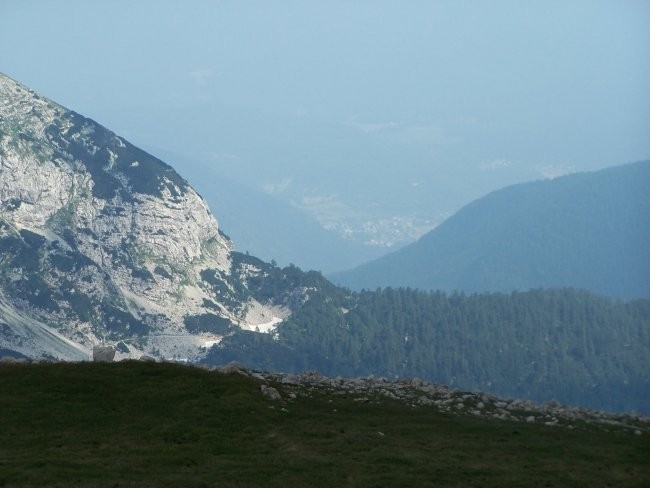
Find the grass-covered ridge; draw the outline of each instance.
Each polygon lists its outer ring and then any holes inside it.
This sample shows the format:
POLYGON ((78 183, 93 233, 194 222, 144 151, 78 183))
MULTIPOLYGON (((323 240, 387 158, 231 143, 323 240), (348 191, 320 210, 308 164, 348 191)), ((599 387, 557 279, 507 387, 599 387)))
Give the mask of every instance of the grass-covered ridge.
POLYGON ((169 364, 128 362, 116 364, 64 364, 3 365, 0 369, 0 486, 428 486, 642 486, 650 483, 650 435, 635 435, 628 430, 585 424, 572 429, 494 420, 441 412, 427 406, 413 407, 403 402, 372 396, 362 401, 353 395, 317 387, 291 401, 288 393, 302 387, 271 382, 286 400, 272 401, 260 394, 262 380, 237 374, 228 375, 169 364))

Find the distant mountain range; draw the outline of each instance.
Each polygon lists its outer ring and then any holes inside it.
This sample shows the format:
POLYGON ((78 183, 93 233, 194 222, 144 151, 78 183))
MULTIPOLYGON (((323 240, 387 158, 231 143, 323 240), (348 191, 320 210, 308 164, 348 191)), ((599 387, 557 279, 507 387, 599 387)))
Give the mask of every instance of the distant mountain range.
POLYGON ((459 290, 470 292, 527 290, 542 287, 572 287, 585 289, 608 296, 626 298, 650 297, 650 160, 593 172, 574 174, 550 180, 514 185, 492 193, 466 206, 438 227, 411 245, 349 271, 332 275, 333 282, 355 289, 385 287, 410 287, 433 290, 459 290))

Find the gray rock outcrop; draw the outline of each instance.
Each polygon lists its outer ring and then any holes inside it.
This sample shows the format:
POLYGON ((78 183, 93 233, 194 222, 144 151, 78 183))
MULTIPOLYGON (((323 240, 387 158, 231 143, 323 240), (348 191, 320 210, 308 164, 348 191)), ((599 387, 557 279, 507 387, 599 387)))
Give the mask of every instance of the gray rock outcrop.
POLYGON ((269 386, 265 385, 261 385, 260 389, 262 394, 263 395, 267 398, 273 401, 281 400, 282 398, 279 392, 276 388, 269 386))
MULTIPOLYGON (((161 357, 182 357, 192 361, 201 354, 200 348, 219 340, 224 335, 189 326, 186 319, 205 320, 205 316, 214 317, 213 323, 230 323, 253 331, 260 323, 271 329, 291 312, 257 302, 246 290, 245 277, 232 274, 232 243, 221 231, 202 197, 169 166, 100 125, 41 96, 0 73, 0 244, 11 251, 2 255, 0 273, 0 297, 10 315, 28 315, 31 323, 56 324, 57 341, 25 332, 26 322, 17 324, 7 315, 10 332, 0 338, 1 344, 28 356, 50 355, 62 359, 79 359, 69 342, 75 343, 82 352, 89 352, 102 336, 125 340, 139 337, 140 350, 157 351, 161 357), (146 339, 154 329, 156 338, 146 339)), ((124 347, 121 354, 136 355, 139 350, 124 347)), ((249 265, 242 272, 252 275, 259 271, 249 265)), ((6 312, 0 309, 0 321, 6 312)))
POLYGON ((116 349, 112 346, 97 345, 93 347, 93 362, 113 362, 116 353, 116 349))

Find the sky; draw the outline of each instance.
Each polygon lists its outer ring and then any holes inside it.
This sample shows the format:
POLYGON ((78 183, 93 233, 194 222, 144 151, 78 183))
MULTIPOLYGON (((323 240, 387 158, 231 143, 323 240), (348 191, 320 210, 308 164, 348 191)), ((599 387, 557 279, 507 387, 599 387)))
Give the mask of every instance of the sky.
MULTIPOLYGON (((423 220, 450 213, 484 193, 515 182, 650 159, 650 0, 441 1, 333 0, 322 2, 304 0, 260 1, 154 0, 97 2, 73 0, 0 0, 0 71, 59 103, 104 123, 139 144, 202 160, 221 155, 212 162, 228 177, 299 206, 325 201, 354 210, 367 221, 369 209, 383 207, 377 219, 410 218, 401 207, 422 207, 423 220), (193 120, 210 120, 215 106, 232 115, 233 125, 221 117, 223 137, 179 126, 193 120), (359 166, 359 175, 337 180, 322 171, 331 160, 359 166), (393 203, 379 201, 402 172, 409 175, 401 190, 395 189, 393 203), (364 175, 378 184, 364 201, 364 175), (243 154, 245 144, 259 148, 255 154, 243 154), (309 157, 309 149, 329 156, 309 157)), ((307 210, 322 219, 323 206, 307 210)))
POLYGON ((95 2, 71 0, 1 0, 0 5, 0 70, 80 111, 148 105, 159 106, 217 101, 288 113, 373 124, 399 123, 403 120, 446 123, 488 124, 496 128, 520 123, 551 137, 553 126, 562 129, 597 124, 614 138, 626 138, 639 153, 648 152, 638 136, 646 135, 650 120, 650 4, 647 0, 587 1, 376 1, 163 1, 159 0, 95 2))

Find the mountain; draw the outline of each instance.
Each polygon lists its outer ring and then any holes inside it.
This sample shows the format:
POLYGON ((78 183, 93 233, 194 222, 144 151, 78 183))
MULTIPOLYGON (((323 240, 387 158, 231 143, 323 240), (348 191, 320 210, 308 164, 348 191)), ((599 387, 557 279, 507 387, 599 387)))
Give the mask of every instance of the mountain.
POLYGON ((631 298, 650 296, 650 160, 589 173, 572 174, 551 180, 514 185, 492 193, 468 205, 418 241, 395 252, 346 272, 331 275, 333 282, 356 289, 389 286, 404 286, 424 289, 461 290, 469 292, 525 290, 538 287, 577 287, 614 297, 631 298))
POLYGON ((248 252, 267 261, 274 261, 283 267, 293 263, 303 269, 313 269, 326 273, 348 269, 358 264, 378 257, 387 251, 384 247, 364 245, 325 229, 305 210, 294 206, 279 198, 242 184, 219 173, 214 166, 202 164, 187 157, 158 148, 150 148, 148 151, 166 161, 174 161, 175 166, 183 169, 184 176, 205 199, 211 209, 219 215, 220 225, 224 228, 240 250, 248 252))
POLYGON ((380 375, 393 378, 414 376, 458 387, 541 401, 553 400, 615 411, 650 412, 650 300, 619 302, 574 289, 537 290, 524 293, 465 295, 389 289, 358 293, 333 285, 316 271, 303 272, 293 264, 282 268, 245 253, 236 252, 204 202, 188 182, 165 163, 89 119, 48 100, 0 74, 0 354, 41 359, 87 360, 94 344, 112 344, 118 349, 118 359, 139 357, 142 353, 161 358, 218 365, 235 359, 256 368, 274 371, 318 370, 331 376, 380 375))
POLYGON ((414 241, 468 202, 502 186, 537 178, 541 172, 567 170, 514 163, 506 159, 487 160, 469 144, 460 144, 459 129, 474 142, 478 138, 477 127, 444 127, 426 124, 421 119, 399 122, 350 119, 321 119, 310 114, 277 112, 207 101, 203 103, 178 106, 139 106, 108 110, 93 110, 93 116, 166 161, 170 161, 204 196, 238 245, 256 255, 286 264, 292 262, 304 269, 319 269, 326 273, 349 269, 414 241), (248 189, 242 197, 251 199, 252 204, 268 205, 250 192, 263 193, 285 204, 284 208, 266 199, 273 206, 272 223, 282 230, 310 219, 308 227, 301 231, 301 239, 289 239, 267 233, 265 227, 257 227, 258 219, 226 220, 227 215, 239 213, 244 203, 240 198, 232 204, 223 194, 223 188, 205 189, 212 179, 218 182, 224 178, 248 189), (252 243, 281 244, 284 254, 270 255, 264 246, 246 247, 244 239, 252 243), (325 232, 310 230, 316 222, 325 232), (313 244, 318 252, 308 253, 307 247, 313 244))
POLYGON ((136 356, 145 352, 163 357, 196 358, 204 346, 216 342, 233 328, 271 330, 291 313, 290 300, 301 303, 303 291, 286 288, 261 304, 249 291, 246 283, 261 271, 248 263, 245 255, 238 255, 234 264, 233 244, 219 229, 204 200, 171 167, 89 119, 47 100, 6 76, 0 74, 0 347, 28 355, 76 359, 87 358, 94 343, 120 341, 120 352, 126 356, 136 356))

